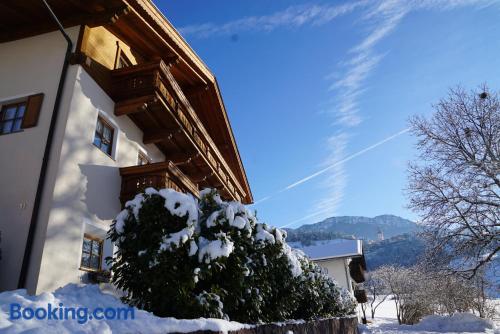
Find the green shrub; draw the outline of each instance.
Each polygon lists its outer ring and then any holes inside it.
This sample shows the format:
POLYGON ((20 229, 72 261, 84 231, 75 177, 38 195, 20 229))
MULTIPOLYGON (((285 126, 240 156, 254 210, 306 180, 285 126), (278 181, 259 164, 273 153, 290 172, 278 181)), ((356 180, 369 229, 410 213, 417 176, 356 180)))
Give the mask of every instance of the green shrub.
POLYGON ((315 264, 298 251, 293 250, 286 244, 284 231, 260 223, 250 211, 240 203, 222 201, 216 191, 208 189, 201 192, 199 202, 191 196, 169 189, 155 190, 149 187, 145 192, 136 196, 117 217, 107 235, 119 247, 114 257, 108 259, 112 266, 114 284, 125 292, 124 301, 160 316, 183 318, 214 317, 249 323, 267 322, 353 314, 356 305, 351 296, 344 291, 315 264))

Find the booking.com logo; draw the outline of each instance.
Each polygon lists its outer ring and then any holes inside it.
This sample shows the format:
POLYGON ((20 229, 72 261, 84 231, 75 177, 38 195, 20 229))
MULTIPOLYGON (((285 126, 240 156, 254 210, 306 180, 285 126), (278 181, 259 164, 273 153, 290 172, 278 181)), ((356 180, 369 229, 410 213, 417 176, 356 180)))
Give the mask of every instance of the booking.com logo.
POLYGON ((45 307, 39 307, 35 308, 29 307, 23 307, 19 304, 11 302, 9 312, 9 320, 28 320, 32 319, 43 320, 75 320, 80 324, 84 324, 90 320, 120 320, 135 319, 134 308, 130 307, 115 308, 111 307, 101 308, 103 307, 97 307, 92 310, 86 307, 66 307, 60 302, 56 308, 50 303, 45 307))

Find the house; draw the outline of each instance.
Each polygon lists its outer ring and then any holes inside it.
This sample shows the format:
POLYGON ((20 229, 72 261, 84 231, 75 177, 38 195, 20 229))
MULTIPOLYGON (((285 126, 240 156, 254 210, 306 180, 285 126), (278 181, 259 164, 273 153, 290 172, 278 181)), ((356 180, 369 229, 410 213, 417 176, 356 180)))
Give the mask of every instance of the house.
POLYGON ((217 188, 224 198, 249 203, 254 201, 216 79, 209 69, 150 0, 47 0, 54 17, 41 0, 2 1, 0 15, 0 164, 0 225, 2 258, 0 262, 0 291, 26 287, 31 294, 51 290, 70 282, 81 282, 105 271, 107 267, 104 258, 112 254, 113 246, 106 238, 106 233, 112 221, 127 200, 146 187, 168 187, 198 195, 199 190, 206 187, 217 188), (56 19, 65 30, 59 29, 56 19))
POLYGON ((324 269, 328 275, 336 280, 340 286, 354 294, 359 303, 366 299, 366 295, 363 290, 357 288, 357 284, 364 282, 365 278, 366 264, 361 240, 341 239, 334 240, 327 240, 315 241, 312 245, 304 246, 299 243, 291 243, 292 247, 300 249, 310 258, 324 269))

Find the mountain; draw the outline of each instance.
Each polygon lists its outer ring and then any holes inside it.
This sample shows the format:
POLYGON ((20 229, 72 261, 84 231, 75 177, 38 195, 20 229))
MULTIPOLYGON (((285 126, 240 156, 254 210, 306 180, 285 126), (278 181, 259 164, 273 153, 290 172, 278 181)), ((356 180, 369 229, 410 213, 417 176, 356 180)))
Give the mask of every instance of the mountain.
POLYGON ((416 264, 421 256, 423 256, 425 249, 424 241, 416 235, 412 233, 395 236, 385 240, 373 242, 364 243, 364 253, 368 269, 373 270, 383 265, 399 265, 404 267, 408 267, 416 264))
POLYGON ((327 240, 339 238, 354 238, 366 240, 378 240, 378 234, 381 230, 385 238, 389 238, 418 231, 418 225, 412 221, 393 215, 382 215, 371 218, 360 216, 341 216, 328 218, 318 223, 305 225, 295 229, 286 229, 288 234, 287 241, 297 241, 306 244, 315 240, 327 240))
POLYGON ((409 220, 393 215, 382 215, 371 218, 359 216, 341 216, 328 218, 315 224, 305 225, 295 229, 286 229, 288 234, 287 241, 294 245, 300 244, 304 246, 314 245, 319 242, 323 242, 329 240, 345 238, 354 239, 362 239, 366 241, 363 244, 366 259, 369 270, 373 270, 383 265, 393 265, 410 266, 417 263, 418 258, 423 255, 424 249, 424 242, 415 234, 419 229, 417 224, 409 220), (379 240, 378 232, 383 232, 384 240, 379 240))

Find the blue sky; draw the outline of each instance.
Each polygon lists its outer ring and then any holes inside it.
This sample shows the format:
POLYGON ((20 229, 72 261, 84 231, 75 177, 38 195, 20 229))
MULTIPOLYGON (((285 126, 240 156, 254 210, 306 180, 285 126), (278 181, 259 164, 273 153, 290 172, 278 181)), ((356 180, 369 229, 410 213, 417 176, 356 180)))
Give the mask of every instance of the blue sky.
POLYGON ((486 81, 494 90, 500 88, 500 5, 497 1, 449 0, 398 1, 394 0, 350 1, 245 1, 223 0, 213 1, 178 0, 174 1, 155 1, 158 6, 216 75, 218 80, 256 202, 254 206, 260 219, 271 225, 296 227, 303 224, 313 223, 334 215, 364 215, 393 214, 416 220, 416 216, 405 207, 406 164, 415 157, 414 138, 406 131, 409 117, 415 114, 431 115, 433 104, 446 95, 448 88, 460 84, 467 88, 475 88, 486 81))

